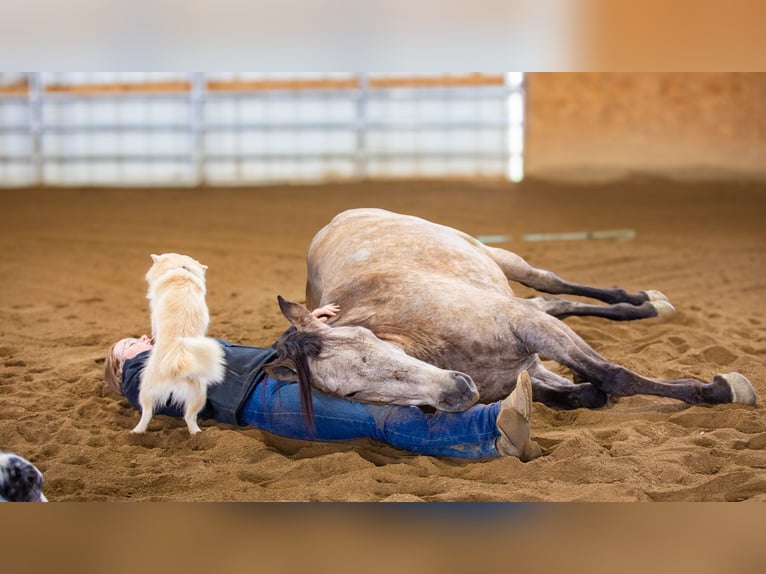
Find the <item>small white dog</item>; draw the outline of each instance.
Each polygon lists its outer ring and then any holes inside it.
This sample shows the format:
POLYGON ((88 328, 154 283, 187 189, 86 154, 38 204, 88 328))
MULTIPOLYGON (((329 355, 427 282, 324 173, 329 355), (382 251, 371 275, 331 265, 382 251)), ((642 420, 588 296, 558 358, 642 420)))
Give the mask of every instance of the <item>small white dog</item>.
POLYGON ((145 276, 149 286, 147 296, 150 302, 153 345, 142 374, 139 401, 142 412, 138 425, 133 429, 134 434, 145 432, 153 414, 154 407, 171 399, 184 408, 184 419, 191 435, 200 432, 196 417, 206 403, 208 386, 221 382, 224 378, 225 364, 223 349, 214 339, 205 336, 209 322, 209 313, 205 300, 206 289, 205 280, 206 266, 186 255, 168 253, 160 255, 151 255, 153 264, 145 276))

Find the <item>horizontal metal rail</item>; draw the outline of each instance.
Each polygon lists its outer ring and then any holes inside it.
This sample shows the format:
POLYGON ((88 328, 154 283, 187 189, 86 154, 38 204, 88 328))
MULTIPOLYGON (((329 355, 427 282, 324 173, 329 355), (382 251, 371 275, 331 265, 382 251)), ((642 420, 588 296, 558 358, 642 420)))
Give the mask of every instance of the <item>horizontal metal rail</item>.
MULTIPOLYGON (((356 151, 346 152, 310 152, 306 153, 296 152, 285 153, 275 152, 226 154, 208 153, 201 160, 205 162, 214 162, 285 161, 336 160, 355 160, 356 151)), ((192 152, 188 154, 46 154, 41 156, 44 162, 58 163, 81 162, 148 163, 163 162, 180 163, 192 161, 192 152)), ((369 150, 365 153, 368 159, 385 160, 458 159, 488 159, 503 160, 508 157, 502 152, 468 150, 420 151, 381 151, 369 150)), ((0 162, 9 163, 25 163, 31 161, 31 156, 13 155, 0 155, 0 162)))
MULTIPOLYGON (((368 130, 380 131, 457 130, 505 130, 508 124, 500 120, 454 121, 449 122, 428 120, 402 120, 392 119, 392 120, 320 122, 260 122, 216 123, 204 124, 199 128, 204 132, 212 133, 221 132, 244 132, 305 131, 352 131, 361 125, 368 130)), ((121 133, 144 132, 190 132, 189 124, 146 123, 136 124, 132 123, 106 124, 92 123, 94 124, 44 124, 41 128, 41 133, 50 133, 59 134, 113 132, 121 133)), ((30 127, 18 125, 0 126, 0 133, 28 133, 30 127)))

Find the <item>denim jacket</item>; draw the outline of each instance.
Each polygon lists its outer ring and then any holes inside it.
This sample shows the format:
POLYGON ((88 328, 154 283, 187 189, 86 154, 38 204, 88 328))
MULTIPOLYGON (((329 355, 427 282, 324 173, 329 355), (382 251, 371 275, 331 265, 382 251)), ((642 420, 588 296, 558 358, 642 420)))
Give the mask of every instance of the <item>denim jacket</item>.
MULTIPOLYGON (((212 419, 225 424, 244 426, 239 417, 241 409, 255 388, 267 376, 262 366, 275 359, 276 355, 274 347, 262 348, 233 344, 223 340, 218 340, 225 352, 226 372, 224 380, 220 383, 208 387, 206 404, 199 414, 199 418, 212 419)), ((138 400, 141 373, 151 351, 146 351, 133 358, 126 360, 123 366, 123 393, 132 406, 141 411, 138 400)), ((155 407, 155 413, 176 417, 183 417, 183 409, 174 403, 171 397, 165 405, 155 407)))

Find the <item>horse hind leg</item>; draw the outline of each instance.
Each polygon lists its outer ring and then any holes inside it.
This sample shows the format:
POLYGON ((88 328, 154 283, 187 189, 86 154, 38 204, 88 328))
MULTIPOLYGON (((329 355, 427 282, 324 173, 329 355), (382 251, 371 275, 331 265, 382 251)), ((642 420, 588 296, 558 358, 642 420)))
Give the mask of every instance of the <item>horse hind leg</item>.
POLYGON ((654 290, 640 291, 632 294, 618 288, 600 288, 583 285, 564 280, 551 271, 536 268, 531 266, 520 256, 512 252, 502 249, 484 245, 485 251, 501 269, 509 280, 516 281, 524 285, 545 293, 582 296, 602 301, 609 304, 625 303, 636 306, 640 306, 647 302, 667 301, 667 297, 659 291, 654 290))
POLYGON ((604 305, 596 305, 570 301, 561 297, 549 296, 543 296, 524 300, 548 314, 560 319, 572 316, 594 316, 617 321, 628 321, 669 315, 675 312, 673 305, 668 300, 649 300, 639 305, 633 305, 629 303, 619 303, 604 305))
POLYGON ((754 388, 747 378, 740 374, 735 372, 730 373, 715 375, 714 380, 719 379, 723 379, 726 385, 730 388, 732 395, 731 403, 739 403, 754 406, 756 403, 756 396, 754 388))
POLYGON ((745 377, 737 373, 716 375, 711 383, 690 378, 666 380, 651 379, 640 375, 601 356, 563 322, 546 314, 540 313, 533 316, 520 336, 530 350, 540 353, 572 370, 582 380, 587 381, 606 394, 619 397, 640 394, 672 398, 691 404, 705 404, 736 403, 755 405, 756 397, 753 387, 745 377))

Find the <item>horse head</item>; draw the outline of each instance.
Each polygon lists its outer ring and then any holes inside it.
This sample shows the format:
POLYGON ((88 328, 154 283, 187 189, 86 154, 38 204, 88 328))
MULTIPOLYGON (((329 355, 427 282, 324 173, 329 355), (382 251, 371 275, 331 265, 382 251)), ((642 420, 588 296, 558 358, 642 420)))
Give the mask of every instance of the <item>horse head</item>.
POLYGON ((300 384, 304 414, 310 418, 313 413, 310 397, 311 386, 331 394, 359 401, 403 405, 427 405, 443 411, 463 411, 478 400, 478 392, 472 379, 463 373, 441 369, 410 356, 396 346, 380 339, 367 328, 359 326, 331 326, 313 316, 303 305, 285 300, 278 296, 281 311, 292 325, 276 344, 278 359, 266 367, 268 374, 282 380, 296 381, 300 384))

